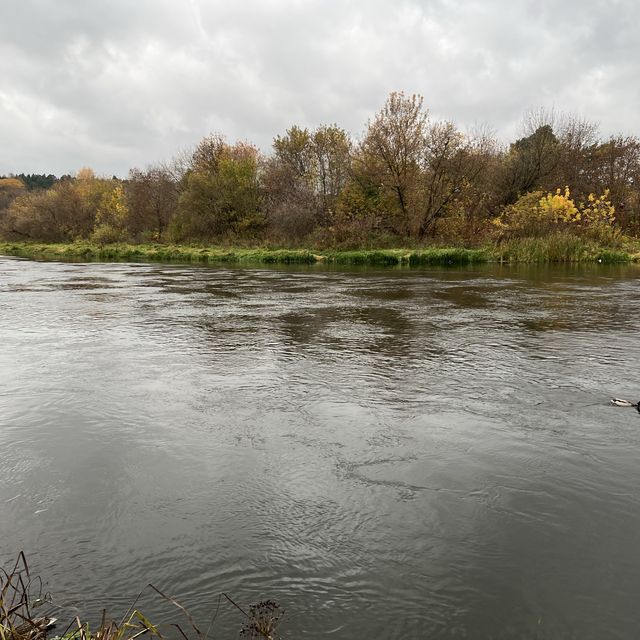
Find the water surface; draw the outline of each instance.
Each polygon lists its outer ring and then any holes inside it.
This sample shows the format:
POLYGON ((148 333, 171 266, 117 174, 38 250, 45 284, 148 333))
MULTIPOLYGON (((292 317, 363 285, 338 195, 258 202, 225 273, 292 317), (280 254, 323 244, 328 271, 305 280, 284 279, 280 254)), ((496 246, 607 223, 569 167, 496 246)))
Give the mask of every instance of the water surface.
MULTIPOLYGON (((214 268, 133 264, 63 264, 0 258, 0 554, 4 563, 23 548, 57 601, 95 617, 105 604, 114 615, 122 614, 148 581, 179 598, 206 627, 222 591, 244 604, 268 597, 278 599, 287 611, 281 633, 288 638, 635 638, 640 624, 640 414, 607 406, 609 395, 638 398, 640 303, 637 269, 627 267, 430 269, 214 268)), ((215 637, 235 637, 242 621, 239 612, 224 604, 214 624, 215 637)), ((146 598, 143 607, 163 620, 180 616, 155 598, 146 598)))

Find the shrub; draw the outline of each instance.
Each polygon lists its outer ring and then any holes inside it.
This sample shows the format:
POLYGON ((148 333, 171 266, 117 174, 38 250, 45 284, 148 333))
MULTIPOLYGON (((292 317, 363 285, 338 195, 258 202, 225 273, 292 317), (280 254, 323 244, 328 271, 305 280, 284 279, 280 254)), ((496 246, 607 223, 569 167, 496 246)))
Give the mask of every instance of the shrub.
POLYGON ((494 220, 495 227, 504 235, 515 237, 537 237, 558 231, 568 231, 575 233, 593 235, 604 241, 612 241, 617 233, 613 225, 615 221, 615 209, 608 199, 608 190, 599 196, 590 193, 586 203, 575 203, 567 186, 564 191, 557 189, 555 193, 531 192, 522 196, 512 205, 506 207, 500 216, 494 220))
POLYGON ((123 229, 114 226, 110 224, 101 224, 95 228, 90 238, 91 241, 100 245, 124 242, 126 239, 126 234, 123 229))

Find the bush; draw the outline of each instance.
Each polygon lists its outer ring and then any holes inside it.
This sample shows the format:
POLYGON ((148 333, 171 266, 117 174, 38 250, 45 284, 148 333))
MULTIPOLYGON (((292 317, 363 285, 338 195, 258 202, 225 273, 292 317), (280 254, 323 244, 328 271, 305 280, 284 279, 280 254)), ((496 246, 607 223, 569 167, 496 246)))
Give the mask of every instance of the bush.
POLYGON ((126 234, 123 230, 108 224, 103 224, 96 227, 91 236, 90 240, 95 243, 100 245, 117 243, 126 241, 126 234))
POLYGON ((469 216, 463 211, 457 211, 452 214, 445 216, 437 221, 435 227, 435 238, 440 242, 468 247, 481 245, 491 234, 493 230, 489 220, 484 218, 469 216))
POLYGON ((545 193, 541 191, 530 192, 522 196, 512 205, 506 207, 500 216, 493 221, 502 236, 513 237, 540 237, 559 231, 566 231, 583 235, 588 235, 607 242, 615 240, 617 231, 613 226, 615 219, 615 209, 608 199, 608 190, 600 196, 589 194, 587 202, 576 204, 567 186, 563 192, 558 188, 555 193, 545 193))

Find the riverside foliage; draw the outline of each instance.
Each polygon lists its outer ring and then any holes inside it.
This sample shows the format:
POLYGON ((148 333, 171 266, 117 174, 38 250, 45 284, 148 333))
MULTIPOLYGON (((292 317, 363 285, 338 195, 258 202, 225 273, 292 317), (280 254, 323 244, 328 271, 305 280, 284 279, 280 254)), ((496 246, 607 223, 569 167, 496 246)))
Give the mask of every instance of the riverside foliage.
POLYGON ((462 132, 451 122, 432 120, 420 96, 392 93, 357 141, 338 125, 324 125, 312 130, 294 126, 274 139, 272 154, 266 155, 247 142, 230 143, 219 133, 203 139, 193 151, 167 164, 132 170, 125 179, 99 177, 90 169, 81 169, 76 176, 8 176, 0 179, 0 236, 7 241, 66 243, 82 241, 102 246, 117 243, 189 243, 246 246, 312 247, 316 249, 414 247, 436 244, 473 247, 564 234, 606 246, 619 247, 623 236, 636 236, 640 231, 640 140, 634 136, 616 136, 601 140, 594 125, 578 118, 539 111, 525 117, 521 138, 503 147, 487 131, 462 132))
POLYGON ((626 240, 622 248, 613 248, 566 233, 557 232, 544 237, 515 238, 482 248, 446 247, 435 246, 415 249, 376 249, 328 250, 252 248, 195 246, 164 244, 99 244, 84 242, 47 244, 18 242, 0 242, 0 254, 35 259, 52 260, 173 262, 194 263, 286 264, 355 265, 408 267, 430 265, 452 266, 492 262, 507 263, 598 262, 605 263, 640 263, 640 246, 636 243, 626 240))
POLYGON ((214 626, 223 599, 241 613, 243 622, 239 632, 240 636, 250 639, 277 640, 279 636, 277 629, 284 615, 282 607, 275 600, 263 600, 244 608, 223 592, 218 597, 218 602, 207 628, 202 628, 196 624, 187 609, 174 599, 150 584, 140 593, 120 620, 108 618, 104 609, 97 625, 82 619, 75 612, 64 619, 66 607, 55 603, 50 594, 44 593, 42 579, 31 575, 25 555, 21 551, 16 561, 7 568, 0 567, 0 640, 134 640, 142 636, 163 640, 170 638, 181 638, 185 640, 206 640, 219 636, 214 626), (153 591, 172 607, 180 611, 183 621, 160 624, 153 623, 139 609, 134 608, 145 590, 153 591))

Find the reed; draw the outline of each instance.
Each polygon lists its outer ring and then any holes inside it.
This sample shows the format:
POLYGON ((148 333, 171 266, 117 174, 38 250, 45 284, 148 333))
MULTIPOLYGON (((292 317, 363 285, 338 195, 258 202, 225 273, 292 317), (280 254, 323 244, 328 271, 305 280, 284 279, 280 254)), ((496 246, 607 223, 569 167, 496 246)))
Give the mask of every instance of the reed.
POLYGON ((15 563, 8 569, 0 568, 0 640, 40 640, 45 638, 47 630, 55 620, 51 617, 36 614, 35 610, 42 601, 42 584, 40 580, 31 578, 25 555, 20 553, 15 563))
MULTIPOLYGON (((154 637, 160 640, 166 640, 168 633, 152 622, 135 606, 145 590, 140 593, 131 606, 120 620, 109 619, 103 609, 99 624, 93 626, 76 615, 71 618, 65 629, 54 635, 50 635, 50 631, 54 626, 63 627, 51 613, 36 615, 36 609, 44 607, 62 612, 64 608, 55 604, 49 595, 43 595, 42 580, 31 576, 25 555, 21 552, 13 565, 7 569, 0 568, 0 640, 134 640, 143 635, 154 637)), ((179 611, 187 622, 162 625, 173 630, 172 637, 176 631, 183 640, 205 640, 209 639, 223 597, 243 614, 244 618, 239 634, 250 639, 277 640, 277 630, 285 612, 276 601, 268 600, 249 605, 245 609, 226 594, 220 594, 214 614, 206 630, 202 631, 185 608, 179 602, 149 583, 148 587, 179 611)))

